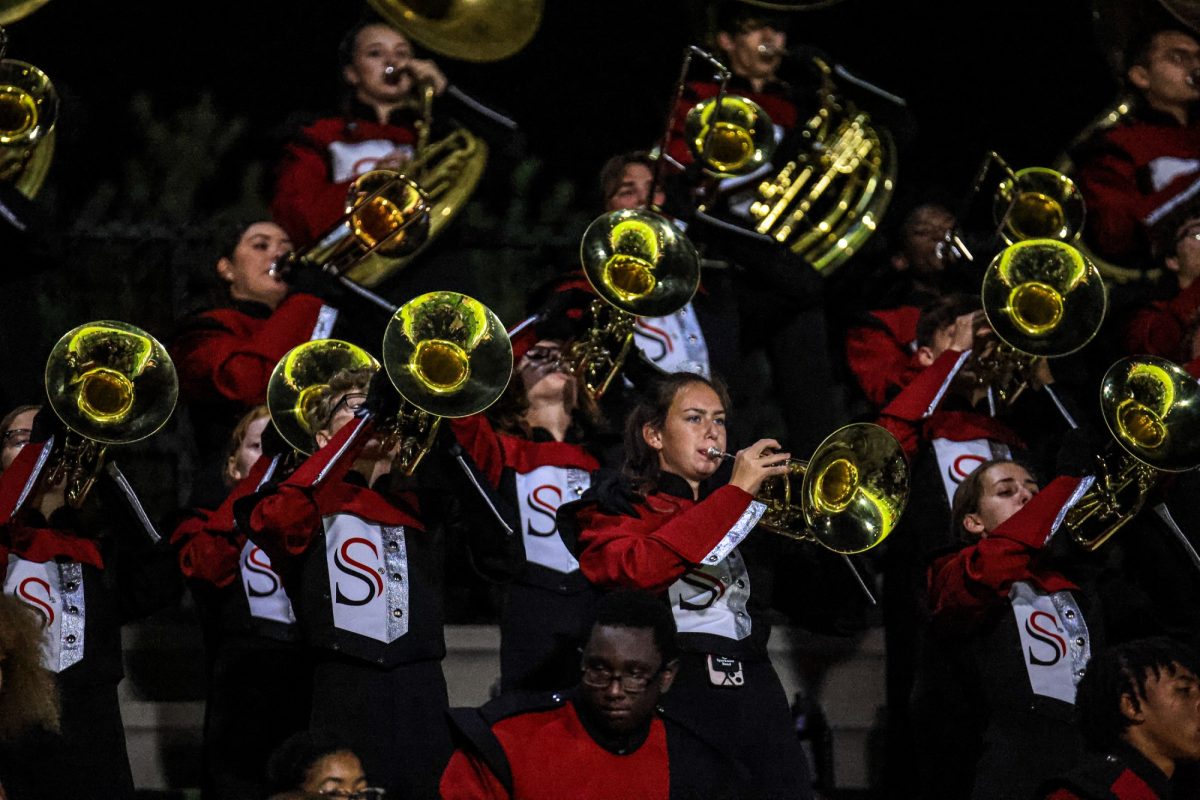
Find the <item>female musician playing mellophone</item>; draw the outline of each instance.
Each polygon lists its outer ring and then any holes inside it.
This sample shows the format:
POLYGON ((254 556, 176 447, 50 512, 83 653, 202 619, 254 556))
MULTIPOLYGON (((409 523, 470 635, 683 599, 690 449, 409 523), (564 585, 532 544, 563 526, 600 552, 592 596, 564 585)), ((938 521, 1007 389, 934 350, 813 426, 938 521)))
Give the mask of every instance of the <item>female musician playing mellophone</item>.
POLYGON ((600 587, 633 586, 658 592, 670 602, 679 630, 681 666, 671 693, 663 697, 664 708, 728 745, 749 771, 753 796, 809 797, 810 789, 805 760, 792 726, 784 690, 765 650, 771 626, 765 615, 771 594, 771 562, 777 557, 774 537, 749 536, 765 508, 753 498, 766 478, 785 473, 788 456, 773 439, 760 440, 737 454, 728 485, 714 486, 711 480, 721 462, 710 450, 725 451, 727 399, 722 385, 690 373, 672 373, 633 410, 626 427, 626 464, 622 475, 597 476, 596 486, 582 501, 560 508, 559 527, 569 541, 577 537, 577 551, 583 575, 600 587))

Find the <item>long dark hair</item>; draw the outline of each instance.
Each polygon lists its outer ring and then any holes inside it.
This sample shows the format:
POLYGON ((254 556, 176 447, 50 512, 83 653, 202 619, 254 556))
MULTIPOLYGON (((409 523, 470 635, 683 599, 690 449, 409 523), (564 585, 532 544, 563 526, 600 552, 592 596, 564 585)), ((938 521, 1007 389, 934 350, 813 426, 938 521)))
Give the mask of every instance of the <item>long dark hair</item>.
POLYGON ((635 491, 643 496, 652 493, 657 486, 660 471, 658 453, 645 441, 642 432, 646 425, 659 431, 664 426, 669 409, 678 392, 691 384, 703 384, 715 392, 726 410, 730 407, 728 392, 723 382, 717 378, 709 379, 699 374, 688 372, 674 372, 660 379, 641 398, 627 419, 624 434, 625 460, 622 472, 632 483, 635 491))

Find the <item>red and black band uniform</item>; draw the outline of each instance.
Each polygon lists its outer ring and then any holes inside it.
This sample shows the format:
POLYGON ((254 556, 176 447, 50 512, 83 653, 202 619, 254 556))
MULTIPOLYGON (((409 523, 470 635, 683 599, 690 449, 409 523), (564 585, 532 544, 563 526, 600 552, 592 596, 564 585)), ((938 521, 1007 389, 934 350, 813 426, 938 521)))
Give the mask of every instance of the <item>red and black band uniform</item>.
POLYGON ((451 709, 456 750, 443 776, 440 789, 443 800, 556 800, 565 796, 581 800, 624 800, 633 796, 647 800, 715 800, 737 797, 745 776, 723 746, 708 740, 659 708, 645 728, 615 739, 589 720, 586 709, 571 693, 516 693, 504 695, 479 708, 451 709))
POLYGON ((806 760, 792 726, 787 698, 767 653, 778 537, 750 536, 765 507, 737 486, 702 486, 699 501, 683 478, 666 472, 659 476, 656 488, 643 498, 635 496, 616 475, 599 472, 592 497, 560 508, 559 529, 578 555, 583 575, 601 588, 622 586, 640 588, 660 594, 670 605, 677 624, 681 667, 670 692, 663 699, 663 707, 693 728, 729 744, 730 752, 750 772, 745 797, 809 797, 812 789, 806 760))
MULTIPOLYGON (((371 437, 373 422, 357 418, 344 426, 331 441, 278 484, 269 483, 234 509, 249 538, 266 552, 285 585, 314 660, 311 725, 341 735, 359 756, 372 781, 388 790, 389 797, 423 798, 436 796, 437 781, 452 751, 445 714, 448 704, 441 662, 445 655, 443 594, 446 524, 441 502, 463 490, 450 473, 437 470, 445 446, 436 447, 422 462, 416 474, 419 486, 404 485, 398 475, 385 476, 371 486, 351 467, 371 437)), ((476 569, 507 566, 516 537, 479 526, 467 537, 476 569)))
POLYGON ((1036 796, 1042 800, 1166 800, 1178 796, 1166 775, 1140 752, 1123 742, 1107 753, 1091 753, 1080 764, 1065 775, 1047 781, 1036 796))
POLYGON ((584 577, 575 558, 558 534, 556 514, 560 504, 579 499, 590 485, 592 474, 601 464, 588 447, 578 424, 568 429, 566 441, 555 441, 545 429, 535 428, 530 438, 496 430, 483 414, 450 421, 456 437, 490 485, 506 502, 523 544, 524 563, 518 575, 508 584, 500 621, 501 643, 501 691, 517 689, 558 689, 573 686, 578 682, 580 653, 590 631, 598 593, 584 577))
POLYGON ((67 797, 83 800, 133 800, 134 789, 118 695, 118 685, 124 677, 121 638, 121 625, 178 602, 182 587, 170 547, 152 544, 143 526, 124 510, 124 498, 101 477, 80 510, 63 505, 45 518, 37 509, 22 507, 45 467, 51 444, 29 443, 0 478, 0 568, 3 572, 3 589, 42 618, 44 664, 55 676, 61 710, 61 733, 39 733, 0 749, 0 779, 11 800, 52 800, 67 797))
MULTIPOLYGON (((977 731, 962 730, 957 752, 968 751, 975 768, 971 798, 1025 798, 1031 796, 1041 782, 1072 767, 1082 755, 1082 743, 1074 719, 1074 691, 1094 648, 1104 645, 1104 625, 1096 584, 1097 565, 1083 553, 1070 551, 1063 557, 1049 545, 1064 515, 1091 484, 1091 478, 1057 477, 1012 516, 978 541, 934 561, 929 570, 930 643, 954 668, 939 673, 940 691, 977 711, 977 731)), ((1069 534, 1058 532, 1063 542, 1069 534)))
POLYGON ((290 602, 281 580, 263 550, 248 540, 235 523, 233 503, 257 490, 280 467, 277 459, 263 455, 215 511, 197 510, 178 525, 171 540, 178 550, 179 567, 196 604, 204 634, 208 682, 205 707, 202 792, 205 797, 227 798, 258 796, 266 792, 263 767, 271 753, 287 736, 308 727, 311 669, 290 602))

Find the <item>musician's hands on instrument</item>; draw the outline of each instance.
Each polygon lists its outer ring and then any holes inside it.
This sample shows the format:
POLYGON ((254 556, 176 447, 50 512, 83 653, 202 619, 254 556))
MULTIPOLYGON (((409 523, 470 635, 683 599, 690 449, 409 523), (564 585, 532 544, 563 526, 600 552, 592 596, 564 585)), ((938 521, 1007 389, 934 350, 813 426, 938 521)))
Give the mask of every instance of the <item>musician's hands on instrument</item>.
POLYGON ((436 95, 441 95, 446 89, 448 85, 448 80, 433 60, 412 58, 404 68, 412 75, 416 85, 430 84, 433 88, 436 95))
POLYGON ((770 477, 786 474, 788 470, 787 463, 791 455, 786 452, 778 452, 781 446, 778 441, 771 439, 761 439, 736 453, 730 484, 737 486, 753 496, 757 494, 764 480, 770 477))
POLYGON ((1055 381, 1050 365, 1049 359, 1045 358, 1038 358, 1033 363, 1030 370, 1030 383, 1034 389, 1039 389, 1048 385, 1052 385, 1055 381))
POLYGON ((976 333, 978 325, 976 317, 982 312, 972 312, 958 316, 953 325, 948 348, 962 352, 973 348, 975 344, 976 333))

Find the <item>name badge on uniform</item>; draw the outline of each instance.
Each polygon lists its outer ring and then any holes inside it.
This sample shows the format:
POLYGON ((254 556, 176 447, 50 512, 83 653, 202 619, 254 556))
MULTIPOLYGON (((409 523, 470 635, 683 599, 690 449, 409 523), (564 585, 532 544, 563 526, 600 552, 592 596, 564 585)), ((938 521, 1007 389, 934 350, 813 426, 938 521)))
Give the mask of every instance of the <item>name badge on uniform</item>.
POLYGON ((85 616, 82 569, 79 563, 31 562, 10 553, 3 591, 34 612, 41 620, 43 666, 52 672, 60 672, 80 661, 83 657, 85 616))
POLYGON ((1001 458, 1010 458, 1011 454, 1008 446, 985 439, 978 439, 963 441, 954 441, 943 438, 937 438, 932 441, 934 452, 949 504, 953 503, 953 498, 959 484, 981 464, 989 460, 1001 458))
POLYGON ((728 688, 737 688, 743 686, 745 682, 743 667, 741 660, 710 654, 706 658, 710 683, 714 686, 728 688))
POLYGON ((262 550, 251 542, 247 541, 240 554, 239 563, 241 580, 251 616, 257 618, 287 624, 295 624, 295 618, 290 600, 283 589, 281 580, 272 568, 270 560, 262 550))
POLYGON ((1016 582, 1009 593, 1021 645, 1023 658, 1032 690, 1036 694, 1074 704, 1076 688, 1091 653, 1087 628, 1081 612, 1070 593, 1065 591, 1048 595, 1039 591, 1026 582, 1016 582))
POLYGON ((562 573, 571 573, 579 568, 578 561, 568 549, 558 534, 556 522, 556 511, 561 504, 577 500, 590 484, 590 477, 585 470, 548 466, 542 466, 525 473, 516 475, 516 486, 520 507, 521 528, 527 560, 562 573))
POLYGON ((360 142, 346 142, 336 141, 329 144, 329 150, 333 182, 339 183, 351 180, 365 173, 375 169, 379 161, 397 149, 411 158, 414 151, 411 145, 398 145, 387 139, 374 139, 360 142))
POLYGON ((336 514, 324 519, 329 593, 334 627, 390 644, 408 632, 409 598, 408 588, 409 580, 406 544, 403 526, 385 527, 350 514, 336 514))

